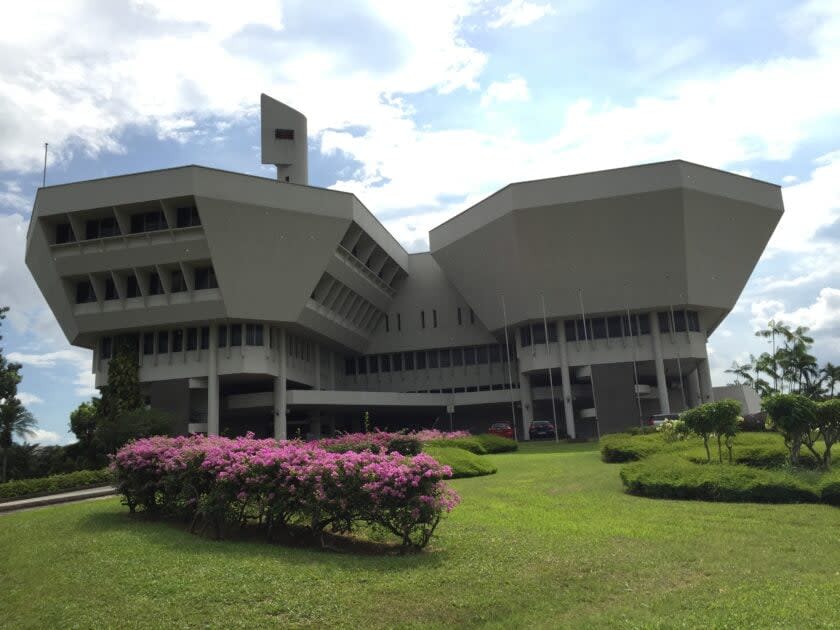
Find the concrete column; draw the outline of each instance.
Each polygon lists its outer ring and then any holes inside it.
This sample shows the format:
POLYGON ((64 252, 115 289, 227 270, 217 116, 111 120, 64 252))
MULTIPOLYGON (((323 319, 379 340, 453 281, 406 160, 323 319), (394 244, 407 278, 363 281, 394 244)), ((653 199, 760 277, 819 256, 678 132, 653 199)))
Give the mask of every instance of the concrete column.
POLYGON ((314 389, 319 390, 321 389, 321 352, 319 344, 314 344, 314 366, 315 370, 314 383, 314 389))
POLYGON ((287 362, 286 339, 286 332, 284 328, 278 329, 276 348, 278 353, 278 375, 274 381, 274 394, 273 398, 274 406, 274 438, 278 440, 287 440, 286 393, 286 366, 287 362))
POLYGON ((699 369, 695 369, 689 373, 687 378, 688 400, 689 406, 693 408, 701 404, 701 400, 699 378, 699 369))
POLYGON ((521 440, 529 440, 529 429, 530 425, 533 420, 533 403, 531 386, 529 376, 524 373, 520 373, 519 377, 520 385, 520 395, 522 408, 523 424, 523 432, 521 440))
POLYGON ((660 413, 666 414, 671 413, 670 404, 664 367, 664 362, 662 354, 661 336, 660 334, 658 317, 656 312, 650 312, 649 315, 650 328, 652 340, 657 383, 657 387, 660 409, 660 413))
POLYGON ((219 401, 218 358, 218 329, 216 324, 210 324, 209 330, 208 368, 207 431, 207 435, 219 435, 220 426, 219 411, 220 406, 219 401))
POLYGON ((573 439, 576 437, 574 415, 569 370, 566 333, 565 328, 562 321, 557 323, 559 331, 559 344, 561 369, 562 391, 567 436, 573 439))
POLYGON ((714 397, 712 387, 710 369, 709 363, 707 359, 703 359, 698 364, 697 370, 699 377, 699 383, 700 395, 703 403, 714 402, 714 397))

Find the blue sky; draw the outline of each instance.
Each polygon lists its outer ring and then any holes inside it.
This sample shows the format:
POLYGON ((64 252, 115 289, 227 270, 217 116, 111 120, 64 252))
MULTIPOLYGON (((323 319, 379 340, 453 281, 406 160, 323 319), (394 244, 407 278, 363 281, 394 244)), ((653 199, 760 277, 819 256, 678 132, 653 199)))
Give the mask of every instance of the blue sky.
POLYGON ((265 92, 306 113, 310 132, 310 178, 313 184, 355 192, 411 252, 427 248, 427 230, 509 182, 680 157, 781 184, 787 212, 734 310, 711 338, 709 346, 715 384, 727 383, 726 368, 766 349, 753 331, 772 317, 813 328, 819 362, 840 362, 840 253, 840 2, 722 2, 481 0, 331 3, 257 0, 241 2, 65 0, 58 2, 6 4, 0 27, 0 303, 13 308, 3 327, 5 353, 24 363, 22 397, 39 421, 41 443, 67 442, 68 413, 93 393, 89 352, 68 345, 23 264, 24 236, 42 166, 44 141, 50 142, 49 184, 192 163, 269 176, 273 171, 258 164, 258 94, 265 92))

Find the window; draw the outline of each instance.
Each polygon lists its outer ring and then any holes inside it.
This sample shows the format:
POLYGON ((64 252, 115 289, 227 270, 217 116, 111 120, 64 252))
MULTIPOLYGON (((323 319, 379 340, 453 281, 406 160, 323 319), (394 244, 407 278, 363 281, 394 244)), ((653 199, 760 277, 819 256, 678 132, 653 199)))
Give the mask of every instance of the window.
POLYGON ((544 345, 546 342, 545 328, 542 323, 538 323, 533 325, 533 343, 536 345, 544 345))
POLYGON ((414 370, 414 356, 413 352, 407 352, 404 354, 405 364, 405 370, 414 370))
POLYGON ((172 293, 176 293, 186 291, 187 287, 185 281, 184 276, 181 270, 172 270, 170 276, 170 284, 172 293))
POLYGON ((438 327, 438 323, 437 312, 434 308, 432 312, 433 316, 433 328, 437 328, 438 327))
POLYGON ((475 348, 471 347, 467 347, 469 348, 465 348, 465 355, 464 357, 465 361, 465 365, 475 365, 476 361, 475 352, 475 348))
POLYGON ((452 362, 453 366, 463 366, 463 348, 459 347, 452 350, 452 362))
POLYGON ((592 320, 587 320, 585 324, 583 319, 576 320, 577 336, 577 340, 590 340, 593 338, 592 329, 592 320))
POLYGON ((421 310, 420 314, 421 316, 421 328, 425 328, 426 324, 425 317, 425 311, 421 310))
POLYGON ((573 341, 577 340, 577 329, 575 320, 566 320, 563 322, 565 331, 566 341, 573 341))
POLYGON ((393 371, 402 371, 402 353, 396 353, 392 355, 393 371))
POLYGON ((440 368, 446 368, 451 366, 451 352, 449 348, 440 350, 440 368))
POLYGON ((159 295, 164 293, 163 287, 160 278, 159 274, 156 272, 151 272, 149 276, 149 295, 159 295))
POLYGON ((131 233, 139 233, 162 230, 168 228, 165 216, 162 210, 136 214, 131 216, 131 233))
POLYGON ((688 330, 695 332, 700 332, 700 324, 698 314, 696 311, 687 311, 688 330))
POLYGON ((640 334, 650 334, 650 319, 647 313, 644 313, 637 315, 640 334))
POLYGON ((230 325, 230 345, 233 347, 237 347, 242 345, 242 327, 240 324, 230 325))
POLYGON ((379 367, 378 356, 373 355, 369 357, 369 366, 371 375, 379 372, 379 367))
POLYGON ((486 346, 480 346, 476 348, 477 363, 480 365, 486 365, 488 362, 488 354, 486 346))
POLYGON ((228 328, 225 324, 218 327, 218 347, 223 348, 227 346, 227 334, 228 328))
POLYGON ((76 239, 70 223, 62 223, 55 226, 55 244, 62 244, 70 242, 75 242, 76 239))
POLYGON ((118 299, 118 296, 113 278, 108 276, 105 280, 105 300, 111 300, 118 299))
POLYGON ((99 226, 100 237, 105 238, 120 235, 119 227, 114 217, 107 217, 100 220, 100 228, 99 226))
POLYGON ((618 338, 622 337, 621 317, 617 316, 614 316, 607 318, 607 331, 610 338, 618 338))
POLYGON ((201 327, 201 334, 200 349, 204 350, 209 348, 210 332, 209 327, 201 327))
POLYGON ((422 351, 418 351, 416 357, 416 365, 417 369, 426 369, 426 354, 422 351))
POLYGON ((391 372, 390 365, 390 355, 381 355, 380 361, 381 365, 380 366, 382 372, 391 372))
POLYGON ((399 313, 396 315, 397 319, 397 330, 400 331, 401 331, 401 316, 399 313))
POLYGON ((520 326, 520 337, 521 345, 524 347, 530 346, 532 342, 531 337, 531 330, 530 326, 520 326))
POLYGON ((293 129, 289 129, 275 128, 275 139, 284 140, 294 140, 295 133, 293 129))
POLYGON ((246 324, 246 345, 253 346, 263 346, 263 326, 260 324, 246 324))
POLYGON ((351 358, 345 358, 345 375, 355 375, 355 359, 351 358))
POLYGON ((438 360, 438 350, 429 350, 428 353, 428 364, 429 368, 437 368, 439 363, 438 360))
POLYGON ((385 331, 386 333, 390 332, 389 319, 389 315, 385 313, 384 317, 385 327, 385 331))
POLYGON ((154 355, 154 333, 143 333, 143 355, 154 355))
POLYGON ((193 351, 197 349, 198 343, 198 328, 188 328, 186 336, 186 349, 189 351, 193 351))
POLYGON ((92 284, 89 280, 84 280, 76 283, 76 295, 75 300, 77 304, 96 302, 96 296, 94 292, 92 284))
POLYGON ((126 277, 126 292, 128 298, 135 298, 141 296, 139 285, 136 275, 132 273, 126 277))
POLYGON ((158 354, 164 354, 168 353, 169 341, 169 335, 168 331, 159 331, 157 336, 158 342, 158 354))
POLYGON ((459 306, 457 309, 457 321, 458 325, 462 325, 462 310, 459 306))
POLYGON ((491 363, 496 363, 500 362, 501 358, 501 347, 498 345, 491 345, 489 348, 489 359, 491 363))
POLYGON ((470 324, 475 324, 475 315, 473 309, 470 309, 470 324))
POLYGON ((197 209, 194 205, 190 207, 181 207, 177 208, 177 227, 180 228, 196 226, 200 226, 201 224, 197 209))
POLYGON ((357 373, 361 375, 367 374, 367 357, 359 357, 357 361, 357 373))
POLYGON ((681 310, 672 312, 672 319, 674 326, 675 332, 686 332, 686 320, 685 311, 681 310))
POLYGON ((183 346, 184 334, 183 329, 175 329, 172 333, 172 352, 179 352, 183 351, 183 346))
POLYGON ((607 334, 606 322, 604 318, 595 318, 590 321, 590 326, 593 334, 591 335, 596 339, 601 339, 606 338, 607 334))
POLYGON ((99 237, 99 222, 98 218, 93 220, 87 220, 85 225, 86 227, 85 232, 85 236, 86 240, 94 239, 99 237))
POLYGON ((200 268, 196 268, 194 272, 195 288, 197 290, 211 289, 218 288, 218 286, 214 270, 212 267, 204 267, 200 268))
POLYGON ((110 359, 112 356, 113 346, 113 342, 111 337, 102 337, 100 341, 100 359, 110 359))

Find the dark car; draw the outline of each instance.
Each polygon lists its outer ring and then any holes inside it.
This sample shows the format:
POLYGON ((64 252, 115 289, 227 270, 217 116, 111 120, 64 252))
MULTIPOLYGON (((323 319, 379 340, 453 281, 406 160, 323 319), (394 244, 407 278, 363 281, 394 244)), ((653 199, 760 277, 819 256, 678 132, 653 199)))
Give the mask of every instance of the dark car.
POLYGON ((531 423, 529 430, 529 435, 531 439, 544 438, 555 438, 555 429, 553 423, 549 421, 535 421, 531 423))
POLYGON ((513 428, 511 424, 507 422, 496 422, 489 428, 488 433, 502 437, 514 439, 514 433, 513 428))

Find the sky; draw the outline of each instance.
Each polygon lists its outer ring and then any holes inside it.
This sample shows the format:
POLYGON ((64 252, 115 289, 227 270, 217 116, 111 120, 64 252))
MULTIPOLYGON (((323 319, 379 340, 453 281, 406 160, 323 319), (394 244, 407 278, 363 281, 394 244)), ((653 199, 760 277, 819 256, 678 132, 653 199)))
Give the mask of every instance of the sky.
POLYGON ((45 142, 49 142, 48 185, 195 163, 273 178, 273 168, 259 165, 259 96, 263 91, 305 113, 308 118, 311 184, 354 192, 411 252, 428 249, 428 230, 510 182, 679 158, 781 184, 786 212, 733 311, 708 341, 714 385, 729 383, 728 367, 769 349, 753 332, 773 318, 812 328, 818 361, 840 363, 840 56, 840 1, 709 0, 702 2, 595 0, 491 0, 327 2, 288 0, 133 0, 4 2, 0 31, 0 304, 12 307, 2 328, 4 353, 23 364, 20 398, 38 419, 40 444, 70 443, 69 413, 94 393, 90 351, 69 346, 24 264, 25 233, 42 173, 45 142))

